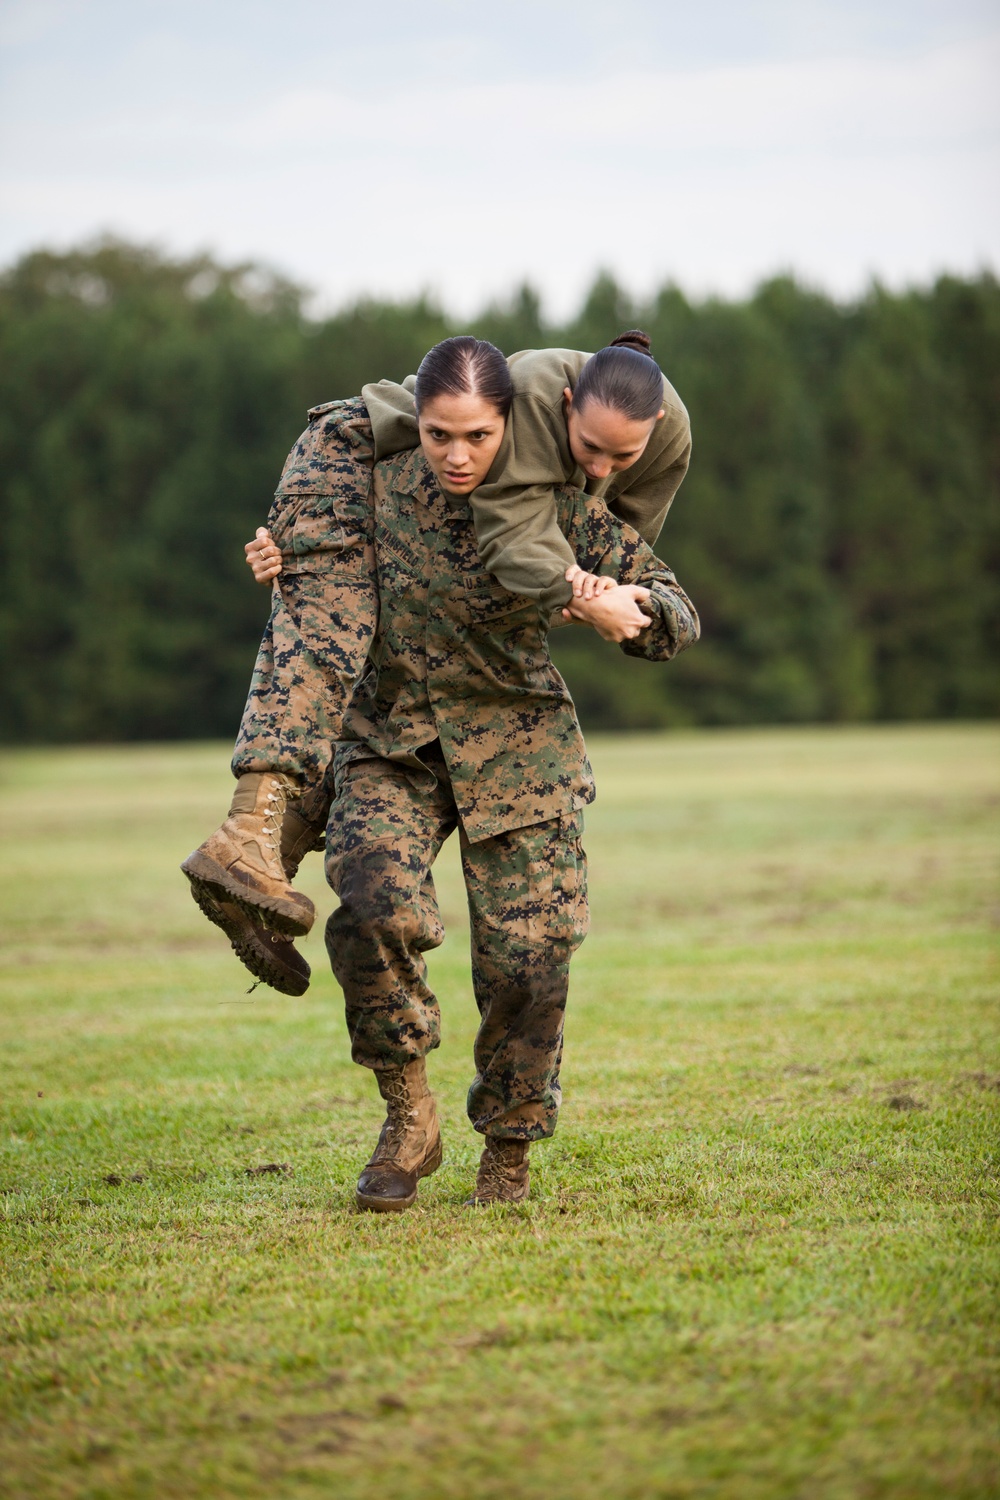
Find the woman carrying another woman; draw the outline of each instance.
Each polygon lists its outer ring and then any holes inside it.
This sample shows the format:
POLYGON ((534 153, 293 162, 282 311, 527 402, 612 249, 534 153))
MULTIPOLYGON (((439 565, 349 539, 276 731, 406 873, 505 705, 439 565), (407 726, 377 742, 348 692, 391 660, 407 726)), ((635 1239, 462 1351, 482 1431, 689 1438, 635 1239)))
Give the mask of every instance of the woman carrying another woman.
MULTIPOLYGON (((401 387, 387 381, 365 387, 362 401, 333 402, 310 411, 311 424, 289 455, 268 523, 246 550, 259 582, 276 581, 274 605, 257 664, 232 764, 239 783, 227 821, 182 865, 201 910, 225 931, 242 961, 256 976, 288 993, 303 993, 310 970, 289 939, 308 931, 315 915, 311 901, 289 884, 305 851, 322 845, 330 794, 330 761, 346 699, 367 655, 376 610, 369 568, 371 539, 367 494, 375 459, 413 448, 420 439, 411 376, 401 387)), ((626 638, 592 611, 596 595, 609 584, 581 568, 557 522, 552 486, 569 483, 604 498, 610 510, 652 545, 687 467, 691 447, 687 412, 649 353, 648 336, 632 330, 593 356, 569 350, 524 351, 508 360, 512 394, 509 415, 481 484, 458 472, 467 459, 445 456, 457 494, 469 494, 480 559, 506 589, 532 602, 546 621, 553 610, 594 625, 612 641, 626 638)), ((481 451, 484 436, 472 433, 468 451, 481 451)))
MULTIPOLYGON (((501 449, 513 394, 507 362, 491 344, 459 337, 431 349, 419 368, 413 393, 421 447, 375 463, 370 495, 378 621, 367 663, 348 705, 336 754, 336 792, 327 833, 327 876, 341 902, 327 923, 327 948, 344 996, 353 1059, 374 1072, 387 1112, 378 1143, 357 1184, 359 1208, 399 1212, 415 1200, 418 1182, 441 1162, 441 1141, 424 1059, 439 1044, 440 1016, 422 955, 444 939, 430 871, 444 840, 457 829, 471 921, 473 986, 480 1017, 467 1112, 486 1141, 471 1202, 516 1201, 527 1195, 529 1143, 552 1135, 561 1098, 559 1075, 570 958, 586 934, 588 917, 582 810, 594 797, 593 780, 569 692, 547 653, 548 613, 532 598, 499 585, 481 561, 471 503, 501 449)), ((561 484, 547 498, 555 525, 583 573, 607 581, 601 592, 568 605, 632 655, 665 662, 698 638, 698 616, 666 565, 598 498, 561 484)))

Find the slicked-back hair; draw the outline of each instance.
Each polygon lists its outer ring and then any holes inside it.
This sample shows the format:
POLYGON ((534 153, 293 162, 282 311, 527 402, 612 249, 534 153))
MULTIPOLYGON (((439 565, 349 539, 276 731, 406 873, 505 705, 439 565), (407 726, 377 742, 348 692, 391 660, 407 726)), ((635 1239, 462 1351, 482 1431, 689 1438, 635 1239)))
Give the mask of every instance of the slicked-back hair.
POLYGON ((594 354, 584 365, 573 392, 573 405, 578 412, 589 402, 600 404, 634 421, 645 421, 656 417, 663 405, 664 390, 662 372, 650 353, 651 343, 649 336, 640 330, 630 330, 617 336, 611 343, 594 354))
POLYGON ((425 403, 440 395, 476 395, 489 402, 506 421, 513 399, 513 387, 506 359, 500 350, 491 343, 465 335, 449 338, 435 345, 423 358, 417 372, 414 398, 418 416, 425 403))

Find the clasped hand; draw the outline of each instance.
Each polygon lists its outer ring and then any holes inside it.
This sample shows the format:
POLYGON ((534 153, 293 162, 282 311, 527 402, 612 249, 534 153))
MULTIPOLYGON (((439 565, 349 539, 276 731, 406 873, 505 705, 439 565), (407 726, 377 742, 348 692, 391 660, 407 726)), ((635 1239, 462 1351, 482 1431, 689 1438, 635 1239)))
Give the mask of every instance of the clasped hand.
POLYGON ((638 605, 650 597, 650 591, 642 586, 617 584, 613 579, 584 572, 576 563, 566 570, 566 578, 573 586, 573 597, 561 612, 566 621, 576 620, 592 626, 602 638, 616 644, 637 638, 641 631, 649 627, 651 619, 638 605))

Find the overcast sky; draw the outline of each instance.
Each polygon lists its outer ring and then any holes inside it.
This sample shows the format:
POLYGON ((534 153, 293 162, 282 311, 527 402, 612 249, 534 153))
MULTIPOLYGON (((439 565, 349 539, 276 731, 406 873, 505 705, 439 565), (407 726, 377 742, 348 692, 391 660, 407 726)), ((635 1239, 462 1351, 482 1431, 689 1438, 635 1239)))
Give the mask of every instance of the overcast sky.
POLYGON ((893 285, 1000 264, 1000 0, 560 0, 383 0, 369 7, 327 0, 0 0, 0 264, 40 245, 66 247, 106 230, 179 252, 209 249, 228 260, 260 259, 314 288, 321 309, 360 293, 403 295, 428 287, 461 313, 529 278, 555 315, 570 311, 598 267, 610 268, 637 294, 673 278, 692 293, 742 294, 764 275, 786 268, 839 294, 853 294, 875 275, 893 285))

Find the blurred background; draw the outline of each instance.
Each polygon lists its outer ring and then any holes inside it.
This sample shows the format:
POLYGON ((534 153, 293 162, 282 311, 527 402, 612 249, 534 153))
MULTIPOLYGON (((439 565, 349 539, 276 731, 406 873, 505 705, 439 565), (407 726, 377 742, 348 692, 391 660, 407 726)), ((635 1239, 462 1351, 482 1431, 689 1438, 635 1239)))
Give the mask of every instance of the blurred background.
POLYGON ((559 632, 554 645, 588 727, 972 718, 999 710, 1000 420, 1000 14, 994 0, 709 0, 696 8, 646 0, 511 0, 503 5, 388 0, 370 12, 337 3, 211 0, 8 0, 0 6, 0 505, 0 644, 7 670, 0 734, 9 742, 156 740, 234 735, 268 601, 246 573, 241 546, 265 517, 284 457, 312 405, 412 371, 430 343, 469 330, 513 350, 555 343, 590 350, 637 322, 692 414, 695 457, 658 545, 702 611, 704 641, 666 673, 629 660, 581 630, 559 632))

